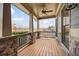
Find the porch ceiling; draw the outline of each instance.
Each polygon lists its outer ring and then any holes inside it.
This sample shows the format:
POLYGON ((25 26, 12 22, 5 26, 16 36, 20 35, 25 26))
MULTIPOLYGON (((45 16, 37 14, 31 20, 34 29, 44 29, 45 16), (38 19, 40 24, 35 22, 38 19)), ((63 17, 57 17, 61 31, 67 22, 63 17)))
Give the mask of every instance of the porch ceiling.
POLYGON ((56 17, 57 12, 59 8, 57 7, 60 7, 61 4, 57 3, 15 3, 16 6, 28 14, 32 13, 34 18, 41 19, 51 18, 56 17), (46 11, 48 11, 52 10, 52 12, 46 12, 46 14, 44 13, 42 13, 43 8, 45 8, 46 11))
POLYGON ((58 3, 21 3, 22 5, 32 13, 33 13, 33 15, 39 19, 50 18, 55 17, 56 16, 56 12, 58 5, 58 3), (47 11, 52 10, 52 12, 46 12, 46 14, 42 13, 43 8, 46 8, 47 11))

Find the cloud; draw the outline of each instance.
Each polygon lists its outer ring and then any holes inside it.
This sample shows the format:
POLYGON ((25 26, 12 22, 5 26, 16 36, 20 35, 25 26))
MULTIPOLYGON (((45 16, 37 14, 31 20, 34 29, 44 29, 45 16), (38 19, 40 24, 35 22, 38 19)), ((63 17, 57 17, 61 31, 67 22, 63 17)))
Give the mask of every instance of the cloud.
POLYGON ((15 24, 16 24, 16 27, 19 28, 28 28, 29 27, 27 23, 27 21, 25 24, 25 19, 20 17, 18 18, 17 16, 16 18, 12 18, 12 25, 15 24))
POLYGON ((49 26, 53 26, 51 25, 55 26, 55 18, 49 18, 51 19, 40 20, 40 28, 47 28, 49 26))
POLYGON ((21 17, 15 17, 17 18, 12 18, 13 21, 23 21, 25 19, 21 17))

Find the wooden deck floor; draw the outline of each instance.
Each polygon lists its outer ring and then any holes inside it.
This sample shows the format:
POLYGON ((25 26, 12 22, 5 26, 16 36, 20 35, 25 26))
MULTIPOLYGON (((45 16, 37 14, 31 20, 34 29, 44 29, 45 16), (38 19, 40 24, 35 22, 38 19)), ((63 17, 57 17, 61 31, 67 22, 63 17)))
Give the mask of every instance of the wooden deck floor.
POLYGON ((64 55, 64 51, 63 50, 60 46, 56 40, 57 39, 45 38, 40 38, 42 39, 37 39, 35 43, 27 47, 22 51, 19 53, 18 52, 18 56, 63 56, 64 55))

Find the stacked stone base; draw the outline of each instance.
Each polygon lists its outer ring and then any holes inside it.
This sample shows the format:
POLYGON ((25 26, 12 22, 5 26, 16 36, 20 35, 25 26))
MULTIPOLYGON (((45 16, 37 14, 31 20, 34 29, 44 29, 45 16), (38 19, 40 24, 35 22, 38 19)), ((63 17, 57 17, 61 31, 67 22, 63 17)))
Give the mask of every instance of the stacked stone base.
POLYGON ((17 54, 16 42, 15 38, 17 37, 8 37, 6 38, 1 38, 0 41, 0 56, 16 56, 17 54))

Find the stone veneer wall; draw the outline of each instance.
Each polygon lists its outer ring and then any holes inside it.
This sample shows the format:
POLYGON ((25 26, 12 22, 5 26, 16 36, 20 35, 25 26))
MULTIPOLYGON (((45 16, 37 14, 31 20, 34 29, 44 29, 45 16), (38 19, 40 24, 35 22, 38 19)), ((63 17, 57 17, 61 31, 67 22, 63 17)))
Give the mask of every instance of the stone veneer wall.
POLYGON ((17 54, 16 42, 15 38, 17 37, 8 37, 4 38, 0 38, 0 56, 16 56, 17 54))

